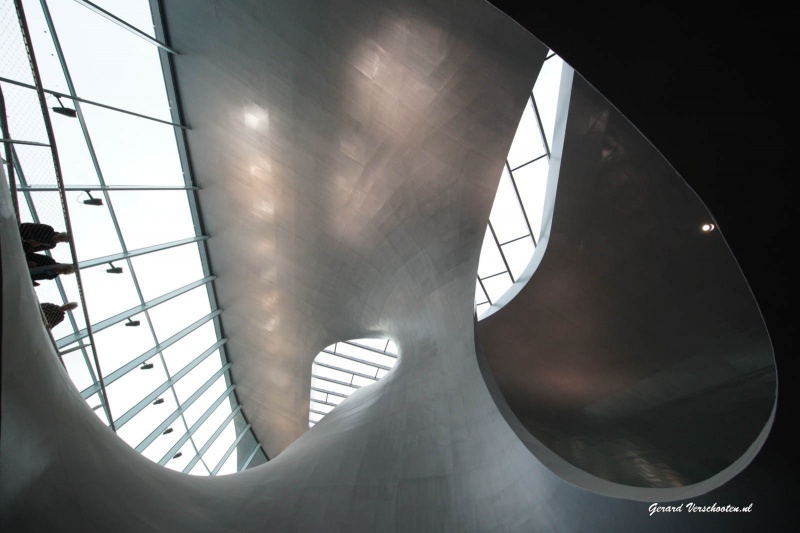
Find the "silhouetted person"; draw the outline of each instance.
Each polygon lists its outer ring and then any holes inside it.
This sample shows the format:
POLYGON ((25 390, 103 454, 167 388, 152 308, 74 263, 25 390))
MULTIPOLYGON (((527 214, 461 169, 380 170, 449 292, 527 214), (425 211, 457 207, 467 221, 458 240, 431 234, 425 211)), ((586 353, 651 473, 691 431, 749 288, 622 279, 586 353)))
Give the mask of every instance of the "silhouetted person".
POLYGON ((73 274, 75 270, 74 266, 69 264, 64 264, 58 263, 50 257, 42 254, 30 253, 26 253, 26 258, 33 282, 34 286, 38 286, 37 280, 51 280, 62 274, 73 274))
POLYGON ((78 304, 74 302, 70 302, 60 306, 50 303, 44 303, 40 304, 47 328, 51 329, 60 323, 64 320, 66 311, 77 309, 78 304))
POLYGON ((26 252, 36 252, 53 249, 59 242, 69 242, 69 234, 61 232, 56 232, 53 227, 46 224, 36 223, 22 223, 19 228, 24 250, 26 252))

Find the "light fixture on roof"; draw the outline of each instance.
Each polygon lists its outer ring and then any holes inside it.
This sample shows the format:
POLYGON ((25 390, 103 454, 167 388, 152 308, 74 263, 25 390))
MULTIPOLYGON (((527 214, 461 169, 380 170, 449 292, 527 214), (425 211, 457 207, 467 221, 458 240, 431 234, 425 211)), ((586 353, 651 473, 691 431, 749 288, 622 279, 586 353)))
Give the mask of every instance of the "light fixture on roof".
POLYGON ((133 320, 130 318, 128 318, 128 322, 125 323, 125 326, 128 327, 135 327, 140 325, 140 321, 138 320, 133 320))
POLYGON ((701 226, 702 231, 706 233, 710 232, 714 230, 716 226, 715 225, 710 223, 707 223, 701 226))
POLYGON ((89 190, 85 190, 87 191, 83 191, 89 196, 89 199, 86 199, 81 202, 86 205, 99 206, 103 205, 103 200, 100 198, 93 198, 89 190))
POLYGON ((167 428, 167 429, 163 431, 162 435, 165 435, 170 433, 173 432, 173 428, 167 428))
POLYGON ((176 453, 173 457, 173 459, 176 459, 182 456, 182 452, 180 452, 176 453))
POLYGON ((155 366, 151 363, 145 363, 139 368, 143 370, 151 369, 155 366))
POLYGON ((55 113, 72 118, 77 117, 77 111, 71 108, 65 107, 63 103, 60 99, 59 96, 55 95, 59 103, 59 106, 53 107, 51 108, 55 113))
POLYGON ((107 273, 117 274, 121 274, 123 271, 122 267, 115 267, 112 262, 107 263, 109 264, 111 268, 107 269, 106 270, 107 273))
POLYGON ((164 403, 164 399, 162 398, 157 398, 153 403, 153 405, 156 405, 164 403))

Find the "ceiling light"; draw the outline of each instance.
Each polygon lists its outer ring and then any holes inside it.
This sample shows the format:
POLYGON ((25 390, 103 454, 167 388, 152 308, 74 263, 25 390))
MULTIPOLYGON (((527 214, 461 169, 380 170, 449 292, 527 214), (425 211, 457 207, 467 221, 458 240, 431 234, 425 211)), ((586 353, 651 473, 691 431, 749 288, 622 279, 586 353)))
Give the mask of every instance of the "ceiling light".
POLYGON ((135 327, 140 325, 140 321, 138 320, 132 320, 129 318, 128 317, 128 322, 125 323, 125 326, 128 327, 135 327))
POLYGON ((157 398, 153 403, 153 405, 156 405, 164 403, 164 399, 162 398, 157 398))
POLYGON ((87 191, 83 191, 89 196, 89 199, 83 200, 82 203, 86 205, 100 206, 103 205, 103 200, 99 198, 93 198, 88 190, 87 191))
POLYGON ((107 269, 106 270, 107 273, 117 274, 121 274, 123 271, 122 267, 115 267, 112 262, 107 263, 109 264, 111 268, 107 269))
POLYGON ((173 457, 173 459, 176 459, 182 456, 182 452, 180 452, 176 453, 173 457))
POLYGON ((710 223, 707 223, 701 226, 702 231, 707 233, 712 231, 715 229, 715 225, 710 223))
POLYGON ((168 428, 161 434, 165 435, 170 433, 173 432, 173 428, 168 428))
POLYGON ((58 96, 55 96, 59 103, 59 106, 53 107, 51 108, 55 113, 72 118, 77 117, 77 111, 74 109, 65 107, 58 96))
POLYGON ((145 363, 139 368, 143 370, 152 369, 154 365, 151 363, 145 363))

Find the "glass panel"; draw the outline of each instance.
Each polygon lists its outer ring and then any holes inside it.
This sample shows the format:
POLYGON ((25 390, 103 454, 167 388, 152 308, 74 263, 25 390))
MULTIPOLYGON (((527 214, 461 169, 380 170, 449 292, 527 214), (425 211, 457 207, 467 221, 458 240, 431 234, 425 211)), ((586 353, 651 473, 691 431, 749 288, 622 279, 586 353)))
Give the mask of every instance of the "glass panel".
POLYGON ((488 299, 483 289, 480 284, 480 282, 476 280, 476 285, 475 302, 479 304, 487 301, 488 299))
POLYGON ((483 280, 483 283, 492 302, 495 302, 511 287, 512 283, 511 279, 507 273, 483 280))
POLYGON ((156 47, 75 2, 62 0, 48 2, 59 40, 78 96, 117 107, 164 119, 170 118, 161 68, 156 47))
POLYGON ((394 341, 390 340, 387 346, 386 352, 391 354, 398 355, 399 353, 397 346, 394 341))
POLYGON ((231 454, 217 473, 218 476, 221 475, 236 473, 237 469, 237 457, 238 449, 231 454))
POLYGON ((332 406, 313 401, 310 404, 310 409, 324 413, 328 413, 335 408, 332 406))
POLYGON ((197 244, 189 244, 131 258, 140 288, 146 301, 167 293, 198 279, 204 277, 197 244))
POLYGON ((114 382, 106 386, 112 413, 115 420, 124 414, 132 407, 166 381, 167 377, 164 367, 159 357, 154 357, 147 362, 155 365, 150 369, 137 368, 133 370, 114 382))
POLYGON ((27 53, 18 21, 14 2, 6 1, 0 4, 0 23, 0 50, 4 51, 0 59, 0 76, 33 84, 32 75, 27 60, 27 53))
POLYGON ((505 169, 502 174, 490 216, 490 220, 496 236, 499 242, 503 243, 529 233, 528 232, 527 225, 509 174, 505 169))
MULTIPOLYGON (((71 191, 66 193, 73 235, 78 259, 82 261, 119 253, 122 249, 117 233, 107 206, 86 205, 82 202, 90 197, 87 193, 80 191, 71 191)), ((95 192, 90 196, 102 199, 102 194, 95 192)))
POLYGON ((490 304, 486 303, 483 304, 481 304, 477 305, 476 310, 477 315, 479 319, 481 318, 483 313, 490 308, 490 304))
POLYGON ((195 236, 195 229, 191 220, 186 191, 117 191, 110 194, 126 246, 131 250, 174 241, 195 236))
POLYGON ((533 255, 534 247, 532 239, 529 236, 522 239, 503 245, 502 249, 510 268, 514 279, 518 279, 521 274, 528 265, 533 255))
MULTIPOLYGON (((50 111, 51 121, 55 136, 62 175, 65 185, 70 186, 96 186, 100 184, 79 120, 61 115, 50 111)), ((61 106, 54 96, 49 96, 47 100, 50 107, 61 106)), ((70 100, 62 98, 63 106, 73 108, 74 106, 70 100)), ((101 197, 101 193, 93 193, 93 196, 101 197)))
POLYGON ((150 309, 149 312, 158 340, 163 341, 194 322, 210 313, 210 306, 206 286, 201 286, 171 299, 150 309))
POLYGON ((47 186, 55 186, 57 182, 52 157, 52 153, 49 147, 15 144, 14 150, 24 173, 28 185, 34 186, 38 185, 47 186))
POLYGON ((479 261, 478 272, 478 276, 482 278, 504 271, 505 267, 499 250, 490 231, 487 227, 479 261))
POLYGON ((191 441, 191 439, 185 443, 175 455, 175 457, 169 459, 165 466, 168 468, 181 472, 194 457, 196 453, 191 441))
POLYGON ((180 402, 183 403, 195 392, 218 370, 222 367, 218 349, 201 362, 186 375, 174 384, 174 388, 180 402))
POLYGON ((146 438, 168 417, 174 412, 177 407, 172 391, 168 389, 160 396, 164 403, 157 404, 151 403, 147 406, 124 425, 117 428, 118 435, 132 447, 135 447, 146 438))
POLYGON ((166 452, 174 446, 185 434, 185 429, 181 420, 177 419, 170 427, 173 431, 166 434, 161 433, 143 452, 144 456, 155 462, 160 461, 166 452))
POLYGON ((224 375, 216 379, 212 385, 189 407, 185 409, 184 414, 187 424, 190 428, 205 412, 227 389, 224 375))
POLYGON ((513 174, 532 230, 538 241, 541 234, 542 219, 549 166, 549 162, 543 159, 517 170, 513 174))
POLYGON ((231 412, 230 401, 223 401, 213 412, 209 417, 197 430, 192 437, 197 447, 201 448, 207 443, 209 439, 231 412))
POLYGON ((224 454, 235 440, 236 434, 233 420, 230 420, 225 426, 222 432, 203 456, 203 459, 208 467, 211 469, 215 468, 222 458, 224 454))
POLYGON ((370 385, 376 382, 376 380, 374 379, 370 379, 359 376, 354 376, 353 379, 353 384, 362 387, 370 385))
POLYGON ((155 346, 155 341, 143 315, 137 315, 134 320, 140 320, 140 326, 135 327, 125 326, 127 322, 123 322, 98 332, 93 335, 102 368, 105 376, 112 373, 133 359, 143 354, 155 346))
MULTIPOLYGON (((50 144, 42 117, 41 106, 35 90, 6 83, 2 83, 2 89, 5 102, 8 127, 11 138, 15 140, 37 142, 50 144)), ((49 157, 49 148, 40 148, 49 157)), ((5 157, 5 147, 3 144, 3 154, 5 157)))
POLYGON ((205 324, 163 351, 168 371, 170 375, 174 375, 180 370, 215 343, 217 339, 213 321, 210 321, 205 324))
POLYGON ((544 131, 547 138, 548 146, 552 146, 553 135, 555 124, 555 119, 563 62, 559 57, 554 57, 544 63, 536 82, 533 91, 544 131))
POLYGON ((350 383, 353 375, 349 373, 332 369, 314 364, 312 367, 312 373, 317 376, 334 380, 339 382, 350 383))
POLYGON ((334 366, 346 371, 362 373, 362 374, 373 375, 377 369, 375 366, 370 365, 354 361, 323 352, 322 352, 315 358, 315 362, 322 363, 334 366))
POLYGON ((90 320, 95 323, 111 317, 141 304, 139 297, 129 273, 124 271, 120 274, 111 274, 106 272, 107 266, 101 266, 80 271, 85 293, 90 320))
POLYGON ((209 476, 210 473, 203 461, 198 461, 193 468, 189 472, 190 475, 203 476, 209 476))
POLYGON ((353 357, 354 357, 367 362, 379 364, 384 366, 391 367, 395 364, 397 359, 391 355, 380 354, 361 348, 352 345, 348 343, 341 342, 336 344, 336 352, 353 357))
POLYGON ((348 397, 356 389, 352 387, 330 382, 326 380, 314 377, 312 377, 311 383, 311 387, 318 389, 341 394, 348 397))
POLYGON ((529 99, 525 106, 522 116, 508 155, 508 165, 513 169, 534 159, 546 153, 543 146, 540 132, 531 100, 529 99))
POLYGON ((82 110, 106 185, 171 186, 182 186, 184 182, 173 126, 90 105, 83 105, 82 110))

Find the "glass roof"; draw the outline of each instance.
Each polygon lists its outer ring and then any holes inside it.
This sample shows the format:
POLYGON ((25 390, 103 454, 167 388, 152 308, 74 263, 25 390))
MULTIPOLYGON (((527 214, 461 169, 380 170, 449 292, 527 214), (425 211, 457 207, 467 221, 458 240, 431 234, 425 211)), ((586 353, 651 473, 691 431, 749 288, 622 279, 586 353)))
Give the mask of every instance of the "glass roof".
POLYGON ((530 263, 542 236, 542 222, 545 205, 544 201, 548 180, 550 153, 555 127, 555 120, 563 61, 550 51, 545 61, 524 110, 501 175, 484 240, 479 263, 476 284, 475 303, 478 320, 484 318, 490 310, 499 308, 498 300, 516 284, 525 283, 528 278, 521 281, 520 276, 530 263))
POLYGON ((390 339, 358 339, 336 343, 329 346, 317 355, 312 364, 311 393, 309 421, 309 428, 313 426, 340 403, 358 389, 373 384, 389 373, 396 364, 398 356, 397 346, 390 339))
POLYGON ((36 290, 40 303, 79 302, 79 308, 66 313, 65 319, 50 330, 65 370, 97 416, 135 450, 169 468, 197 475, 215 475, 235 472, 267 461, 242 414, 230 376, 224 338, 205 247, 206 240, 198 214, 169 59, 170 49, 158 39, 163 33, 159 13, 151 13, 149 1, 23 0, 22 5, 55 140, 63 186, 63 199, 47 130, 13 0, 0 0, 1 84, 5 113, 3 158, 16 193, 20 221, 42 223, 70 233, 71 241, 39 253, 79 267, 77 274, 39 281, 36 290), (61 108, 74 109, 74 116, 65 115, 61 108))

